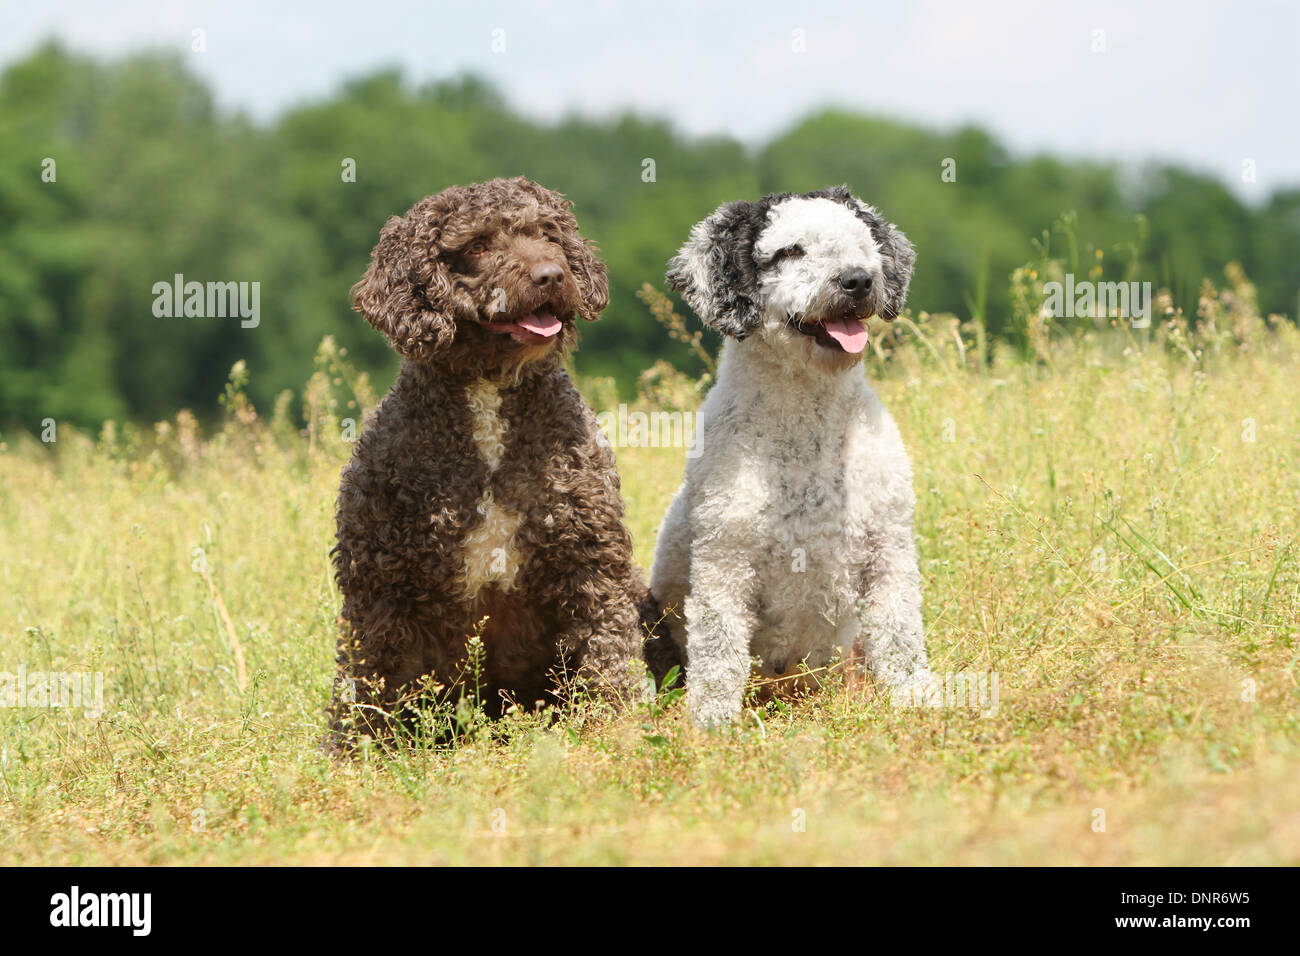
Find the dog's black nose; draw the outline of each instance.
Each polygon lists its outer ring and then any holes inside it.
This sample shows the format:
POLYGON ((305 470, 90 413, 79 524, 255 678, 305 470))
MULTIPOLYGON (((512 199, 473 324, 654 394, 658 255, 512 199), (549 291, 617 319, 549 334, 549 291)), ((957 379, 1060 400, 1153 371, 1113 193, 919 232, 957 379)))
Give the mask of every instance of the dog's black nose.
POLYGON ((563 270, 559 265, 553 262, 544 262, 534 265, 530 274, 534 283, 540 286, 557 285, 563 279, 563 270))
POLYGON ((845 271, 838 276, 838 284, 845 293, 855 298, 861 298, 870 290, 872 280, 870 274, 866 269, 854 268, 845 271))

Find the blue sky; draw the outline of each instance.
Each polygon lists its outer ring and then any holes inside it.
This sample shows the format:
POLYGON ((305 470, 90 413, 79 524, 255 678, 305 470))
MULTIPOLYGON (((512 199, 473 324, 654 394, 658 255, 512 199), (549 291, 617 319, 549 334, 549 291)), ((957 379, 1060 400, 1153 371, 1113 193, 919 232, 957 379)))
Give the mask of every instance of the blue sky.
POLYGON ((774 133, 811 108, 831 104, 941 128, 972 121, 984 125, 1014 150, 1132 162, 1167 159, 1219 176, 1246 200, 1262 198, 1279 186, 1300 185, 1300 4, 1292 2, 1094 2, 1075 4, 1014 0, 998 2, 851 3, 820 0, 621 3, 460 0, 456 2, 254 2, 48 0, 42 3, 6 1, 0 63, 22 56, 44 37, 56 36, 75 49, 109 57, 151 45, 179 49, 214 88, 221 103, 265 119, 294 104, 327 95, 347 78, 384 66, 399 66, 415 82, 472 70, 494 81, 516 107, 546 119, 571 111, 600 115, 628 107, 668 118, 690 134, 728 132, 752 143, 774 133), (206 52, 189 52, 194 28, 206 30, 206 52), (1242 182, 1244 160, 1253 160, 1257 182, 1242 182), (1101 36, 1105 52, 1092 51, 1101 36))

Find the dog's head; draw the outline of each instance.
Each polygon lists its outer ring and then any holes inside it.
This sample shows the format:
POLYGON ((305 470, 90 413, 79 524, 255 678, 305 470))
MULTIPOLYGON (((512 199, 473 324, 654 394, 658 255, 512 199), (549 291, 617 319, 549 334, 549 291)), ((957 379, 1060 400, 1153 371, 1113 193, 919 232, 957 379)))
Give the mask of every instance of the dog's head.
POLYGON ((727 336, 742 339, 756 333, 774 343, 792 343, 839 368, 856 363, 868 340, 864 320, 874 314, 890 321, 902 310, 916 254, 904 235, 842 186, 799 195, 773 194, 755 202, 726 203, 693 228, 689 239, 669 265, 668 281, 707 324, 727 336))
POLYGON ((353 307, 387 336, 398 353, 421 362, 450 357, 455 350, 474 355, 476 368, 515 367, 576 344, 575 316, 595 321, 608 302, 606 268, 580 234, 567 199, 523 177, 451 188, 417 202, 404 216, 391 218, 384 226, 365 275, 352 289, 353 307))

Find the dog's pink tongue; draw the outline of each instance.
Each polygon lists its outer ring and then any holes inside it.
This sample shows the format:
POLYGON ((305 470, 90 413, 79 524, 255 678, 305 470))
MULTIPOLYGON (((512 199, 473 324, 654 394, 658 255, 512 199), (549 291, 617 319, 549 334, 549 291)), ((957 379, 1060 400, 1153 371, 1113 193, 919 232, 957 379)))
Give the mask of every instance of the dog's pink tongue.
POLYGON ((844 319, 827 319, 824 324, 827 332, 845 351, 853 354, 860 353, 865 347, 868 340, 868 333, 861 320, 854 318, 844 319))
POLYGON ((551 337, 559 333, 562 327, 560 320, 552 314, 548 313, 531 313, 519 320, 518 325, 529 332, 545 337, 551 337))

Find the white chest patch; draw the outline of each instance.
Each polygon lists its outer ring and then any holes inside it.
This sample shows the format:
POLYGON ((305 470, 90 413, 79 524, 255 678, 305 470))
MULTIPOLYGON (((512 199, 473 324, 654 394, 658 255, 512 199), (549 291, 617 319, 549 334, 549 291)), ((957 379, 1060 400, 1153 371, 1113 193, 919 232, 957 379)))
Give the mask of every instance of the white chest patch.
POLYGON ((518 516, 495 502, 491 485, 492 476, 499 466, 505 451, 506 424, 499 415, 501 399, 498 389, 489 383, 478 382, 466 388, 466 398, 472 420, 472 436, 479 454, 488 467, 488 485, 481 494, 476 507, 483 520, 467 537, 465 543, 465 564, 463 575, 465 595, 472 600, 485 585, 495 584, 506 591, 513 590, 520 560, 513 541, 520 522, 518 516))

